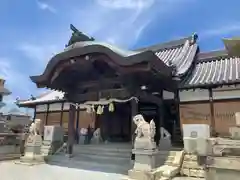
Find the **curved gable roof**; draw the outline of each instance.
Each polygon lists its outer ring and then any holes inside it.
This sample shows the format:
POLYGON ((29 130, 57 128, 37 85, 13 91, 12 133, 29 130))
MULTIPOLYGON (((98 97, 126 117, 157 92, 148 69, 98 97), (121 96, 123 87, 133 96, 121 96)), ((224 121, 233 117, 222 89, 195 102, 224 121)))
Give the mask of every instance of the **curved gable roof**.
POLYGON ((196 88, 211 86, 222 85, 229 85, 233 84, 240 83, 240 57, 237 57, 228 55, 227 51, 223 50, 218 50, 220 51, 213 51, 205 53, 198 53, 196 63, 193 70, 183 79, 181 84, 181 88, 185 89, 196 88))
POLYGON ((185 75, 191 66, 194 60, 196 54, 198 50, 198 46, 196 42, 198 37, 196 34, 192 34, 194 35, 188 37, 176 40, 175 40, 160 44, 151 46, 145 48, 137 49, 142 51, 146 50, 150 50, 154 52, 160 60, 162 60, 166 65, 170 66, 174 65, 176 68, 176 76, 181 76, 185 75))

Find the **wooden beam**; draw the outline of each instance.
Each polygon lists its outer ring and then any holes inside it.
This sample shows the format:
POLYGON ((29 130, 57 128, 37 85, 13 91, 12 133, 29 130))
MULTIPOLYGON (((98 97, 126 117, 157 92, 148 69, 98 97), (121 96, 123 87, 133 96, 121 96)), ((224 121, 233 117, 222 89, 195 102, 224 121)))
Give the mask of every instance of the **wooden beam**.
POLYGON ((65 95, 66 99, 67 99, 73 102, 80 103, 87 101, 98 101, 103 98, 106 99, 112 98, 116 98, 123 99, 131 97, 131 93, 129 92, 125 89, 115 89, 113 90, 107 90, 99 92, 89 92, 84 94, 70 93, 66 93, 65 95))
POLYGON ((80 84, 76 87, 79 89, 81 89, 92 88, 102 86, 107 86, 115 84, 122 84, 122 81, 120 77, 116 77, 114 78, 99 78, 98 80, 92 81, 83 82, 79 83, 80 84))

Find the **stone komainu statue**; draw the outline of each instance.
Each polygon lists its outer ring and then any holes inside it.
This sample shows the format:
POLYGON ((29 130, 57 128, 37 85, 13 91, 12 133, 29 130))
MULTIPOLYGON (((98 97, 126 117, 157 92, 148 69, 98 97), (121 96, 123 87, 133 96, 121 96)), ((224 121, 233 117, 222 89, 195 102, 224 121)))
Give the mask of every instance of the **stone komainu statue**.
POLYGON ((33 123, 30 125, 29 130, 29 135, 42 135, 42 128, 43 130, 42 126, 43 128, 42 124, 43 126, 42 121, 41 119, 35 119, 33 123))
POLYGON ((134 148, 137 149, 154 149, 156 148, 156 144, 154 141, 154 137, 156 133, 156 127, 154 122, 152 119, 150 123, 146 122, 142 115, 140 114, 135 116, 134 116, 133 120, 137 127, 135 132, 136 134, 136 136, 134 144, 134 148))

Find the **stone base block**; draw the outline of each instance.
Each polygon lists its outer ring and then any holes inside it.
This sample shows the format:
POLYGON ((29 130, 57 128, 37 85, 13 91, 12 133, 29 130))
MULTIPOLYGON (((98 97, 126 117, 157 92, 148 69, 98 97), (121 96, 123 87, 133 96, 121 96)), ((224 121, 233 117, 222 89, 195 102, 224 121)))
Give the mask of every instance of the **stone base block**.
POLYGON ((240 127, 230 127, 229 130, 231 137, 231 138, 236 140, 240 140, 240 127))
POLYGON ((20 158, 20 160, 15 162, 15 164, 19 164, 31 166, 39 164, 41 164, 45 163, 44 158, 42 155, 32 155, 28 154, 20 158))
POLYGON ((128 180, 126 179, 130 180, 170 180, 178 174, 179 174, 179 169, 180 168, 166 165, 164 165, 152 171, 145 171, 135 170, 133 169, 128 171, 128 178, 125 179, 128 180))
POLYGON ((133 170, 134 169, 128 171, 128 173, 129 179, 134 180, 155 180, 155 173, 151 171, 147 171, 133 170))
POLYGON ((159 151, 157 150, 133 150, 133 152, 135 155, 135 159, 134 168, 132 169, 136 170, 145 171, 150 171, 156 167, 157 155, 158 157, 159 151))

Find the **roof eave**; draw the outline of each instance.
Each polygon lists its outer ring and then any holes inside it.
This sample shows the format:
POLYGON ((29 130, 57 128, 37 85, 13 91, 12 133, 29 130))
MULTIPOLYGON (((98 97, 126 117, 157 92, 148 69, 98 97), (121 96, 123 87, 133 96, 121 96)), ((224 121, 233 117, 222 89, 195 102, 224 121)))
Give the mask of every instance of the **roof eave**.
POLYGON ((184 85, 181 87, 179 87, 179 90, 183 90, 198 89, 208 89, 215 88, 223 86, 239 85, 240 84, 240 80, 236 80, 238 81, 228 82, 224 82, 212 84, 206 84, 190 85, 184 86, 184 85))

